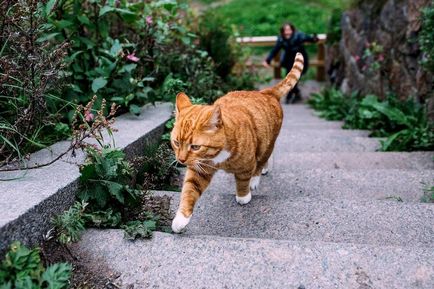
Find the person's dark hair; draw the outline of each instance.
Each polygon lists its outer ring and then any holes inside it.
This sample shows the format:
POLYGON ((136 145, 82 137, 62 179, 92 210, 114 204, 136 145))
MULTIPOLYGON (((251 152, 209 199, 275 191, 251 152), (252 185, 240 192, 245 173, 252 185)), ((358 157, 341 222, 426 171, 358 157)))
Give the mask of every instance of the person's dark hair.
POLYGON ((296 28, 295 28, 294 24, 291 23, 291 22, 287 22, 283 24, 280 29, 280 35, 283 36, 284 30, 286 26, 290 26, 294 34, 296 32, 296 28))

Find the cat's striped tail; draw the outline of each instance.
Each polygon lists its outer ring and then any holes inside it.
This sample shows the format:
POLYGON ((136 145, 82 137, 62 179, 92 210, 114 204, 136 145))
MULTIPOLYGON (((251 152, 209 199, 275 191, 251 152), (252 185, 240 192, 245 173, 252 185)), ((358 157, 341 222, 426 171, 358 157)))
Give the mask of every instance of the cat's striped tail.
POLYGON ((282 81, 272 87, 261 90, 262 93, 269 94, 273 95, 279 99, 281 98, 294 88, 300 77, 302 73, 304 66, 304 58, 301 53, 297 53, 295 57, 294 63, 292 69, 282 81))

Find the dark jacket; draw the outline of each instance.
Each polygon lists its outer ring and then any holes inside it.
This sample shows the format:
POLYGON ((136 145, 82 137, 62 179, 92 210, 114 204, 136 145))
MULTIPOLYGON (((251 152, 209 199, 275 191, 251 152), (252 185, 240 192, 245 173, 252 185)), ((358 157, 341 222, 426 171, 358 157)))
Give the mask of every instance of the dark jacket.
POLYGON ((278 39, 274 47, 266 59, 266 63, 270 64, 272 60, 282 48, 284 51, 283 55, 281 55, 280 63, 282 67, 287 68, 285 69, 290 70, 293 65, 294 59, 297 52, 303 53, 305 66, 304 67, 303 72, 304 74, 308 68, 308 56, 306 51, 303 45, 306 42, 316 42, 317 38, 313 36, 308 35, 302 32, 297 31, 288 39, 284 39, 282 36, 278 36, 278 39))

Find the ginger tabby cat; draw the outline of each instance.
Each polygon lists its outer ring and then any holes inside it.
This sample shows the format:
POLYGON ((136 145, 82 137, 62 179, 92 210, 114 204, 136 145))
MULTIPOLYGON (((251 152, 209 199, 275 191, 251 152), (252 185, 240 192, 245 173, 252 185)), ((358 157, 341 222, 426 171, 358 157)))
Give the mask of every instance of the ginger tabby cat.
POLYGON ((196 202, 208 186, 216 170, 222 169, 229 173, 234 174, 236 182, 236 201, 242 205, 249 203, 252 197, 251 191, 257 188, 262 171, 267 169, 267 162, 271 155, 282 124, 283 115, 280 98, 288 93, 295 85, 299 79, 303 68, 304 58, 299 52, 295 58, 294 65, 284 80, 273 87, 257 91, 237 91, 231 92, 220 98, 212 105, 193 105, 186 94, 180 92, 176 98, 176 119, 174 127, 171 133, 171 143, 178 161, 187 166, 187 170, 182 190, 180 203, 177 214, 172 223, 172 230, 177 233, 182 232, 189 222, 196 202))

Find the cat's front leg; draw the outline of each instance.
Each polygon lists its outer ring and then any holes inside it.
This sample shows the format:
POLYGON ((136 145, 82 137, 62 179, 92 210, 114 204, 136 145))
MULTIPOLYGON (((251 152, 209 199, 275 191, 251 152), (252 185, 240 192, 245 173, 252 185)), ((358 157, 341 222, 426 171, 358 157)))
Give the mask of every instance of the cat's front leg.
POLYGON ((214 173, 214 171, 197 173, 194 169, 188 168, 186 173, 182 190, 181 195, 179 207, 175 217, 172 223, 172 228, 173 232, 177 233, 181 233, 189 223, 193 212, 196 201, 200 198, 201 194, 205 191, 209 184, 214 173))
POLYGON ((252 197, 252 195, 250 189, 250 181, 252 177, 252 175, 249 171, 249 173, 241 173, 235 174, 236 186, 236 200, 240 205, 244 205, 249 203, 252 197))

